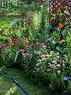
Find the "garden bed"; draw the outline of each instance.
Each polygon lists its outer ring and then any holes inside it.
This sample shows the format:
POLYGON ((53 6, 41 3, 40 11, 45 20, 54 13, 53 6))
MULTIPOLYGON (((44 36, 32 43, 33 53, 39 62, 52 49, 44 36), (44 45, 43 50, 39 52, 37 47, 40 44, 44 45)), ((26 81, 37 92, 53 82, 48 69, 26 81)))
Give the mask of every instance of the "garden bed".
MULTIPOLYGON (((1 16, 0 21, 0 66, 10 67, 8 69, 12 72, 20 84, 32 95, 50 95, 49 91, 50 93, 51 91, 51 95, 71 95, 71 36, 70 20, 68 20, 69 22, 66 21, 64 17, 69 13, 68 7, 65 2, 63 7, 63 5, 62 3, 58 3, 59 4, 61 4, 61 7, 57 6, 57 4, 55 3, 58 8, 56 9, 58 10, 53 13, 53 11, 57 8, 55 7, 54 7, 54 3, 50 2, 50 5, 47 5, 45 1, 41 0, 42 1, 38 0, 37 4, 36 5, 35 0, 32 2, 28 1, 30 2, 25 2, 30 4, 26 4, 22 1, 25 5, 21 5, 17 10, 17 6, 16 8, 14 1, 12 2, 14 5, 14 7, 11 7, 11 11, 10 8, 6 10, 4 10, 4 13, 9 14, 9 16, 1 16), (21 14, 21 18, 20 16, 16 16, 17 14, 21 14), (51 16, 50 12, 51 12, 53 16, 51 16), (52 11, 48 10, 51 9, 52 11)), ((10 95, 10 93, 13 95, 23 95, 23 92, 14 84, 12 80, 11 80, 4 74, 0 74, 0 94, 3 95, 10 95)), ((15 0, 17 3, 19 6, 18 0, 15 0)), ((58 0, 54 0, 56 1, 60 1, 58 0)), ((2 8, 1 11, 3 11, 2 8)), ((67 16, 66 19, 68 19, 67 16)))

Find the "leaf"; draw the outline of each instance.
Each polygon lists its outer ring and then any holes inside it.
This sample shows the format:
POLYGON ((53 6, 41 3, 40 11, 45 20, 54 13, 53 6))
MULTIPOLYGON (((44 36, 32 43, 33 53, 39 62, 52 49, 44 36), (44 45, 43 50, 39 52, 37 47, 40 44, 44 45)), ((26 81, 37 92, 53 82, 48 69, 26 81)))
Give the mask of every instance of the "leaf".
POLYGON ((19 54, 19 51, 17 51, 15 56, 14 63, 16 62, 19 54))
POLYGON ((55 48, 58 52, 63 53, 64 48, 63 45, 62 45, 58 43, 56 46, 56 48, 55 48))
POLYGON ((68 15, 70 15, 70 13, 66 10, 63 12, 68 15))
POLYGON ((32 38, 33 38, 33 34, 30 28, 29 32, 29 36, 32 38))

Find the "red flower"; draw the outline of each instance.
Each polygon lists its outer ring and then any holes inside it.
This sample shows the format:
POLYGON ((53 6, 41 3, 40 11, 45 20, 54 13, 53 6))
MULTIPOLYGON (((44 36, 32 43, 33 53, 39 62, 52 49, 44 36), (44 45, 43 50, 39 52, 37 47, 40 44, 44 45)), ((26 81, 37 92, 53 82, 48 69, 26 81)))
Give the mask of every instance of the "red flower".
POLYGON ((59 23, 58 26, 60 28, 64 28, 64 24, 63 23, 59 23))
POLYGON ((8 37, 11 37, 11 34, 8 34, 8 37))
POLYGON ((12 40, 13 46, 17 46, 19 42, 19 38, 17 37, 13 39, 12 40))
POLYGON ((35 48, 35 45, 34 44, 30 47, 35 48))
POLYGON ((6 38, 5 43, 8 43, 9 41, 9 39, 7 39, 6 38))

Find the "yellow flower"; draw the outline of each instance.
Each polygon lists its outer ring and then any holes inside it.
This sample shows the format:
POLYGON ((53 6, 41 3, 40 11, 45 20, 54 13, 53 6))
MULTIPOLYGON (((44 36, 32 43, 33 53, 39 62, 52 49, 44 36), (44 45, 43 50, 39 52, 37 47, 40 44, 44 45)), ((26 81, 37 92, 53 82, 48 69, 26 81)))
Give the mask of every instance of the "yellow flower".
POLYGON ((26 37, 25 39, 25 42, 26 44, 30 42, 29 41, 26 37))

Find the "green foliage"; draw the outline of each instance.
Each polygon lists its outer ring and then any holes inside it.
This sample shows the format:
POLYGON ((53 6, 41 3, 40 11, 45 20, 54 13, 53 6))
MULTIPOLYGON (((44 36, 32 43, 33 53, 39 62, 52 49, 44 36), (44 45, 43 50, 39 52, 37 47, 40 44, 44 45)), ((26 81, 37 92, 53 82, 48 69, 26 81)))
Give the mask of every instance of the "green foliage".
MULTIPOLYGON (((71 89, 71 83, 69 79, 68 82, 68 86, 66 86, 64 81, 62 77, 66 76, 70 77, 71 75, 70 71, 71 61, 71 32, 70 34, 71 29, 70 29, 67 27, 65 27, 62 31, 57 27, 53 28, 52 25, 48 25, 48 6, 45 4, 38 5, 38 8, 37 6, 32 0, 32 3, 29 1, 27 2, 32 4, 27 4, 24 6, 20 7, 20 9, 16 11, 18 12, 21 11, 20 14, 22 13, 23 14, 22 18, 12 19, 11 22, 10 22, 6 20, 6 26, 4 22, 3 22, 5 18, 2 20, 1 19, 2 24, 0 24, 1 28, 4 28, 3 33, 0 29, 1 34, 0 35, 0 42, 1 48, 0 46, 0 51, 1 65, 3 64, 7 66, 12 66, 21 67, 26 74, 26 78, 27 77, 36 83, 46 85, 44 86, 48 86, 49 90, 53 93, 59 93, 65 95, 69 95, 69 93, 71 93, 70 87, 71 89), (65 37, 61 39, 61 36, 65 37), (62 42, 63 40, 67 42, 62 42)), ((10 11, 11 13, 11 11, 15 13, 16 5, 10 11)), ((13 0, 15 1, 10 1, 14 4, 15 2, 18 3, 18 0, 13 0)), ((9 17, 8 20, 10 20, 9 17)))

